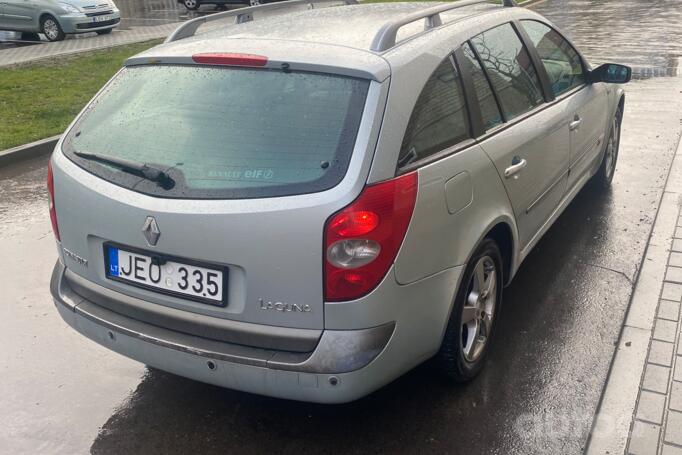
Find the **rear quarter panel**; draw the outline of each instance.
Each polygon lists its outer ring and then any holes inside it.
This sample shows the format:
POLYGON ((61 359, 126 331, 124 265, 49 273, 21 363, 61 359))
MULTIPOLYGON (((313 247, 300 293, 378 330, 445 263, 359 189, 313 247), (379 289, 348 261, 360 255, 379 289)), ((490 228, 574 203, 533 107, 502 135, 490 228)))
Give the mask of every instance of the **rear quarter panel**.
POLYGON ((400 284, 410 283, 452 267, 465 264, 476 246, 491 228, 501 221, 511 227, 516 245, 516 228, 512 209, 495 167, 478 144, 468 148, 419 169, 419 187, 416 205, 407 234, 396 261, 396 278, 400 284), (458 179, 453 193, 451 184, 458 179))

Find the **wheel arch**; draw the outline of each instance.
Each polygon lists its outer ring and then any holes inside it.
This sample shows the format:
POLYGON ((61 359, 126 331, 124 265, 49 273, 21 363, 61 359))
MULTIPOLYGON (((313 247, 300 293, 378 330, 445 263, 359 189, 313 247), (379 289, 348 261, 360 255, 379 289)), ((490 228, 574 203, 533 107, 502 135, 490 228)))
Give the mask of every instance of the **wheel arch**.
POLYGON ((626 96, 624 90, 620 89, 619 98, 616 110, 620 108, 621 110, 621 116, 624 111, 625 101, 626 96))
POLYGON ((58 19, 51 13, 48 11, 43 11, 39 14, 38 18, 38 22, 40 27, 42 28, 43 21, 49 17, 50 17, 54 19, 59 23, 58 19))
POLYGON ((514 267, 513 267, 515 255, 515 240, 512 228, 506 221, 499 221, 498 223, 491 227, 481 241, 487 238, 494 240, 500 250, 503 263, 503 282, 505 286, 509 284, 513 276, 514 267))

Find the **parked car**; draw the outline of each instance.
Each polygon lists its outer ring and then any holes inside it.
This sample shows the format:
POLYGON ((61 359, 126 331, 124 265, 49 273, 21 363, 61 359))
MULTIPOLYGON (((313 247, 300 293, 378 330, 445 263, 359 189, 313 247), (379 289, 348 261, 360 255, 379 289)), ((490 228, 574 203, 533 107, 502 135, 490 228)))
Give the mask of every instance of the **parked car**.
POLYGON ((67 34, 94 32, 101 35, 110 33, 120 23, 120 12, 112 0, 70 0, 66 1, 48 0, 1 0, 0 5, 0 30, 5 30, 29 33, 42 33, 50 41, 59 41, 64 39, 67 34))
POLYGON ((632 76, 629 67, 610 63, 593 69, 564 35, 541 15, 519 7, 504 7, 472 0, 426 7, 420 3, 343 5, 333 1, 316 2, 313 10, 296 9, 303 1, 221 13, 185 23, 162 44, 130 59, 68 128, 51 158, 48 179, 51 217, 59 254, 50 286, 62 318, 77 331, 106 347, 151 366, 211 384, 282 398, 329 403, 347 402, 369 394, 432 356, 452 381, 469 381, 479 373, 491 348, 502 303, 502 292, 528 253, 587 182, 608 189, 615 172, 625 97, 620 85, 632 76), (228 20, 233 24, 191 40, 201 22, 228 20))
POLYGON ((224 7, 228 5, 248 5, 252 6, 280 1, 283 0, 176 0, 185 6, 189 10, 193 11, 199 9, 201 5, 215 5, 220 7, 224 7))

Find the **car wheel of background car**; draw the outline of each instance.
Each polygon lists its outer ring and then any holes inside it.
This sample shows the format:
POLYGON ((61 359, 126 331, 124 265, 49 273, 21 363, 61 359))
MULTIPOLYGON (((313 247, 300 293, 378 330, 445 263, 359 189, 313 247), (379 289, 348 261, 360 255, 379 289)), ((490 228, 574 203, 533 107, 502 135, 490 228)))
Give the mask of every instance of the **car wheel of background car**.
POLYGON ((452 379, 457 382, 465 382, 471 380, 480 372, 486 358, 495 328, 495 324, 501 304, 502 290, 502 260, 499 248, 493 240, 485 239, 474 253, 465 270, 438 356, 438 361, 442 370, 452 379))
POLYGON ((619 107, 613 119, 606 146, 603 159, 600 167, 596 175, 596 178, 602 187, 606 188, 610 187, 612 181, 615 173, 615 169, 619 151, 622 115, 622 108, 619 107))
POLYGON ((199 0, 183 0, 183 3, 185 7, 189 10, 196 10, 199 8, 200 4, 199 0))
POLYGON ((61 27, 56 19, 52 16, 47 15, 41 21, 41 30, 48 40, 52 42, 56 41, 60 41, 64 39, 65 35, 61 27))
POLYGON ((99 35, 106 35, 112 33, 112 30, 114 29, 107 29, 105 30, 100 30, 95 32, 99 35))

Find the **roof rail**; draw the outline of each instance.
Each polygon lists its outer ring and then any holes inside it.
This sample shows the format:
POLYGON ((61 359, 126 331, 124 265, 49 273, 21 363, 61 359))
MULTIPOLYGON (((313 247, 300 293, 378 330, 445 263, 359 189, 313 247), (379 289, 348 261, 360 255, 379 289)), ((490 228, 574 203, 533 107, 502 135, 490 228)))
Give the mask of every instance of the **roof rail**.
MULTIPOLYGON (((425 19, 425 31, 442 25, 440 13, 468 6, 485 3, 490 3, 490 0, 461 0, 446 4, 443 4, 425 9, 384 24, 377 33, 374 38, 371 45, 371 50, 377 52, 383 52, 395 46, 396 42, 397 33, 399 29, 406 25, 421 19, 425 19)), ((517 6, 515 0, 503 0, 503 7, 513 7, 517 6)))
POLYGON ((289 0, 287 1, 269 3, 222 12, 206 16, 199 17, 185 22, 172 33, 164 42, 167 43, 191 37, 195 35, 199 27, 207 23, 234 17, 235 19, 234 23, 238 24, 253 21, 253 13, 289 9, 293 7, 304 5, 308 5, 309 9, 314 9, 320 6, 337 6, 357 4, 357 0, 289 0))

